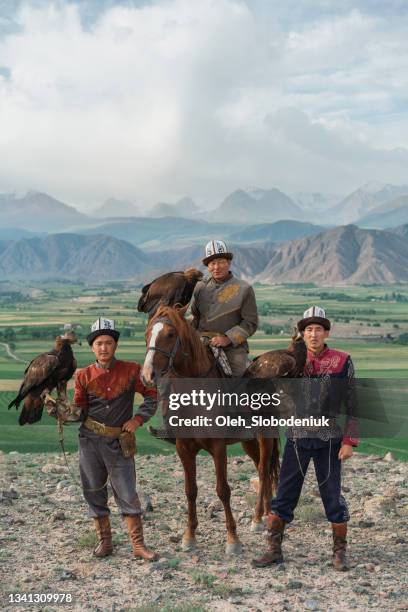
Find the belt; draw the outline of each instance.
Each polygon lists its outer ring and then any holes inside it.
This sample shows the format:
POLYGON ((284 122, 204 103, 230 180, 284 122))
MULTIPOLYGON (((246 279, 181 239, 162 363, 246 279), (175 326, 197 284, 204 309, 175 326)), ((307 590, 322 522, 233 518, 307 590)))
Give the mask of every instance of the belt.
POLYGON ((110 427, 102 423, 98 422, 94 420, 89 417, 88 416, 84 422, 84 426, 88 429, 100 435, 111 437, 118 437, 122 431, 121 427, 110 427))

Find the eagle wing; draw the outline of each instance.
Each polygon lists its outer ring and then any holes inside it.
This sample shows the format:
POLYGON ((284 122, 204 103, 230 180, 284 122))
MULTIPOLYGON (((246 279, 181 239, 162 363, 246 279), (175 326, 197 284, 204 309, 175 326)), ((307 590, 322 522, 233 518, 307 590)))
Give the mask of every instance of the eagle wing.
POLYGON ((31 392, 46 384, 48 378, 57 368, 59 364, 59 360, 57 356, 49 353, 44 353, 32 360, 26 369, 24 374, 24 378, 17 396, 8 406, 10 408, 14 405, 18 408, 19 403, 31 392))
POLYGON ((170 306, 178 305, 185 306, 190 302, 194 288, 198 280, 202 277, 202 273, 194 269, 184 271, 170 272, 162 275, 143 287, 141 296, 137 307, 139 312, 144 312, 152 316, 160 303, 170 306))
POLYGON ((25 372, 25 378, 24 376, 23 386, 29 391, 45 382, 49 377, 57 368, 59 364, 59 360, 56 355, 45 353, 35 358, 29 365, 25 372))

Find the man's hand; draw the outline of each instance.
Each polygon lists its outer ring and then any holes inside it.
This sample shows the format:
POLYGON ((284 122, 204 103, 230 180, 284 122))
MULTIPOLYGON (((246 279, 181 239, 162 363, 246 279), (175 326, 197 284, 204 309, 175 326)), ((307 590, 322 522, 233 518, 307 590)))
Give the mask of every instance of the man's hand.
POLYGON ((210 343, 212 346, 221 348, 229 346, 231 344, 231 340, 226 336, 220 335, 216 335, 218 336, 214 336, 211 340, 210 343))
POLYGON ((348 444, 342 444, 338 455, 338 459, 342 461, 347 459, 351 457, 353 453, 353 446, 352 446, 348 444))
POLYGON ((131 433, 134 433, 139 426, 141 425, 139 419, 132 418, 124 423, 122 427, 122 431, 127 431, 131 433))

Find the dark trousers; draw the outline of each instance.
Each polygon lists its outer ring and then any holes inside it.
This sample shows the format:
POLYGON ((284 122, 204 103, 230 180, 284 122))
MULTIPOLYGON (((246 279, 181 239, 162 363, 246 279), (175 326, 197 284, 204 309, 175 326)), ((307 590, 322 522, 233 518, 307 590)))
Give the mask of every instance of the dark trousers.
POLYGON ((328 521, 335 523, 343 523, 349 521, 349 514, 346 502, 341 493, 341 461, 337 458, 342 443, 337 440, 332 440, 331 447, 329 443, 316 449, 312 444, 310 445, 297 441, 298 457, 296 453, 295 443, 289 438, 286 443, 283 455, 277 494, 271 504, 272 511, 289 524, 294 519, 294 510, 297 506, 304 480, 302 473, 305 474, 311 459, 313 459, 320 494, 328 521))
POLYGON ((89 506, 89 516, 95 518, 108 515, 110 512, 107 504, 108 500, 107 480, 109 479, 117 505, 122 515, 136 515, 142 512, 138 495, 136 491, 136 478, 134 458, 124 458, 118 440, 101 436, 90 437, 80 434, 79 441, 79 461, 80 473, 84 496, 89 506))

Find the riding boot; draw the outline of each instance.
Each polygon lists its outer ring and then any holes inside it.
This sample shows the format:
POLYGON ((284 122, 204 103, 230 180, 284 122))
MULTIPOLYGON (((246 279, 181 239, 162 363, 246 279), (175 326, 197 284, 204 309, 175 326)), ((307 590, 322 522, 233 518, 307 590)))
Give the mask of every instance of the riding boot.
POLYGON ((98 544, 93 552, 94 556, 102 558, 111 555, 113 551, 111 530, 109 516, 102 516, 100 517, 94 518, 94 522, 96 531, 99 538, 98 544))
POLYGON ((144 542, 143 531, 142 518, 140 514, 136 515, 125 515, 124 517, 131 540, 134 556, 138 558, 142 558, 149 561, 154 561, 158 560, 159 556, 151 550, 147 549, 144 542))
POLYGON ((268 529, 267 532, 267 536, 268 548, 264 555, 259 558, 252 560, 252 566, 256 568, 260 568, 283 562, 283 557, 281 547, 285 525, 285 521, 278 516, 270 512, 267 516, 266 521, 268 529))
POLYGON ((332 523, 333 537, 333 565, 335 569, 341 571, 345 571, 349 569, 346 553, 347 549, 347 522, 343 523, 332 523))

